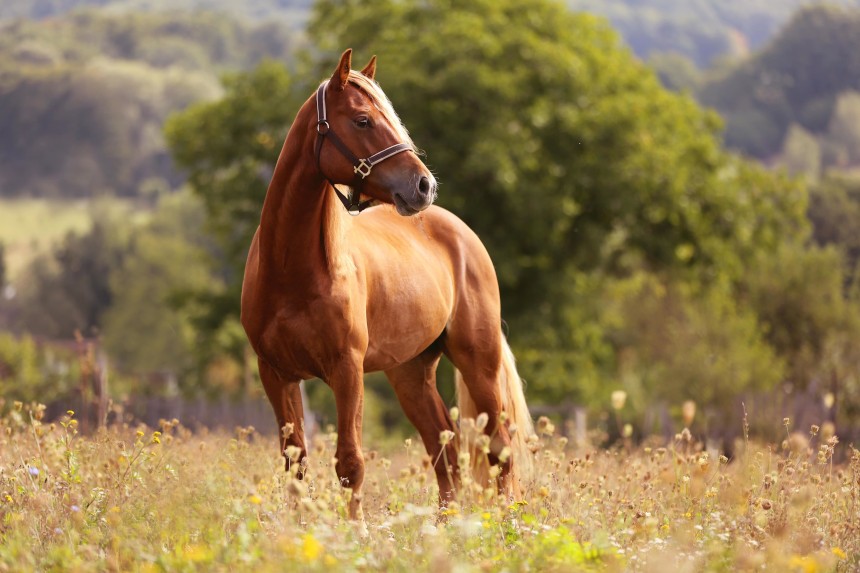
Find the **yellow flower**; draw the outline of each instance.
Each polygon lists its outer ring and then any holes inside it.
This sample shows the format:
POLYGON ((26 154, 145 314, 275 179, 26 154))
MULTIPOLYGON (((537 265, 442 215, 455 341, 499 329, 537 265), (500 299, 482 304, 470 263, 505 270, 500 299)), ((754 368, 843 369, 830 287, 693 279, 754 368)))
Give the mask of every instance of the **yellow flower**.
POLYGON ((846 553, 840 548, 838 547, 833 547, 832 549, 832 553, 840 559, 846 559, 847 557, 846 553))
POLYGON ((144 432, 140 430, 139 429, 136 433, 136 435, 139 439, 140 438, 144 436, 144 432))
POLYGON ((306 561, 314 561, 323 553, 323 546, 316 540, 312 534, 308 533, 302 537, 302 553, 306 561))
POLYGON ((254 494, 249 496, 249 500, 252 504, 257 505, 261 504, 262 500, 258 495, 254 494))

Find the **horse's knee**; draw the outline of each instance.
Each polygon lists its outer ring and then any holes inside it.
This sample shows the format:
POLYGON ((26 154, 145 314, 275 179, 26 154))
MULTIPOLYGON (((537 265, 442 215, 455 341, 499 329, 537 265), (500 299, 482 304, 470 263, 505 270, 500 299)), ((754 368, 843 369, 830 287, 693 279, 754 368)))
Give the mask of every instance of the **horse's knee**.
POLYGON ((342 486, 346 487, 355 488, 360 487, 363 481, 365 468, 362 454, 359 452, 350 452, 344 454, 338 455, 335 469, 342 486))

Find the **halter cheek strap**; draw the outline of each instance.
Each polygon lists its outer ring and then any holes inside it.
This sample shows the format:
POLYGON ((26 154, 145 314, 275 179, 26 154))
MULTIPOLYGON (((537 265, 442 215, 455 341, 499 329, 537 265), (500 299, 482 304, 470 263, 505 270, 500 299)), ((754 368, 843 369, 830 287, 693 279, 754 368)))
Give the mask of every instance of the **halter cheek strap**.
POLYGON ((318 121, 316 127, 318 135, 316 142, 315 153, 318 170, 322 173, 320 161, 322 145, 326 140, 330 141, 340 153, 352 163, 355 176, 348 198, 341 193, 330 179, 326 179, 335 191, 338 197, 349 213, 358 214, 369 206, 373 200, 360 201, 362 183, 371 173, 375 165, 391 157, 404 151, 412 151, 412 146, 405 143, 399 143, 391 146, 366 158, 358 158, 349 148, 332 130, 327 118, 325 98, 325 93, 329 82, 325 81, 318 89, 316 93, 316 101, 318 121))

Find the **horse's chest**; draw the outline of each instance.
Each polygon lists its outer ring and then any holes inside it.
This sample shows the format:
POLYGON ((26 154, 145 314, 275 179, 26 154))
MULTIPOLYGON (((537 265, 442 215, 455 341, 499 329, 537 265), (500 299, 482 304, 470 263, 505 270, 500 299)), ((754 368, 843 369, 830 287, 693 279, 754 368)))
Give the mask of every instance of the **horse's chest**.
POLYGON ((348 351, 350 344, 350 333, 348 309, 331 302, 324 303, 311 303, 298 307, 282 309, 271 317, 263 331, 258 347, 258 354, 268 363, 286 375, 304 379, 315 377, 323 377, 331 365, 341 360, 348 351))

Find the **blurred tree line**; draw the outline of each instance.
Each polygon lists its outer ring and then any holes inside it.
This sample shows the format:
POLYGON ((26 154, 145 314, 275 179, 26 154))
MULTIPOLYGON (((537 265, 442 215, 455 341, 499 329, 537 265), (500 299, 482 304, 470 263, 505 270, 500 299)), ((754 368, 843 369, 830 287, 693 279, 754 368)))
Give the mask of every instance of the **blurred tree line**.
MULTIPOLYGON (((70 235, 56 251, 37 260, 20 283, 27 285, 13 306, 0 302, 0 316, 47 336, 68 336, 76 329, 101 335, 119 371, 140 377, 154 371, 177 372, 183 392, 243 393, 254 371, 238 320, 239 291, 247 246, 256 227, 271 170, 296 110, 329 73, 344 46, 354 47, 358 58, 380 57, 378 78, 441 182, 439 203, 459 215, 478 232, 494 259, 501 284, 504 316, 531 403, 580 403, 600 410, 616 388, 628 392, 627 414, 645 423, 645 410, 657 403, 677 415, 683 400, 697 400, 705 422, 724 429, 744 395, 778 390, 832 396, 832 415, 846 421, 860 409, 860 313, 856 269, 860 243, 860 184, 845 171, 815 180, 793 179, 725 150, 720 116, 701 107, 691 94, 668 91, 653 70, 635 58, 605 21, 549 0, 317 0, 307 31, 308 49, 225 77, 214 92, 166 121, 165 145, 192 193, 152 194, 156 207, 141 225, 105 216, 85 235, 70 235)), ((801 13, 773 45, 783 40, 812 9, 801 13)), ((226 69, 241 64, 229 59, 209 61, 226 69)))
POLYGON ((149 197, 180 184, 183 178, 175 171, 163 140, 162 125, 168 114, 196 101, 216 98, 222 93, 218 74, 229 69, 246 68, 265 57, 285 59, 292 53, 295 36, 277 24, 249 25, 223 15, 163 13, 116 16, 94 11, 78 11, 63 19, 46 22, 19 20, 3 24, 0 42, 0 129, 6 136, 0 139, 0 196, 85 197, 112 195, 127 197, 149 197))
POLYGON ((726 144, 758 158, 777 161, 793 172, 816 178, 832 167, 843 169, 860 166, 860 10, 825 6, 815 6, 801 10, 764 50, 750 59, 711 75, 698 90, 703 103, 714 107, 726 118, 726 144))
MULTIPOLYGON (((761 48, 790 18, 802 6, 810 3, 806 0, 716 0, 566 0, 572 10, 592 12, 607 17, 637 55, 644 59, 663 54, 678 54, 692 62, 699 68, 707 68, 726 57, 747 55, 749 51, 761 48)), ((854 7, 860 7, 858 0, 829 0, 828 4, 854 7)))

